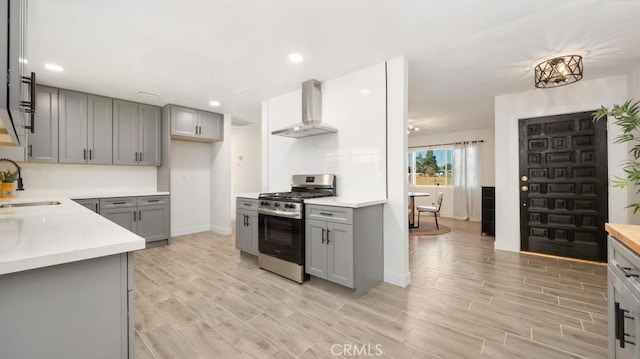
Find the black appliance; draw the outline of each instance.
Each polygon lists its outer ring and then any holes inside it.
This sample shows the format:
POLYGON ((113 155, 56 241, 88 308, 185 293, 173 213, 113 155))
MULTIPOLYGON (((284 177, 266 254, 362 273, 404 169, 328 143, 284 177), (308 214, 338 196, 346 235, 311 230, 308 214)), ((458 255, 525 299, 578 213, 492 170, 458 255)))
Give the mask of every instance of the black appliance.
POLYGON ((320 175, 293 175, 291 182, 291 192, 264 193, 259 195, 259 205, 258 209, 259 223, 259 251, 258 262, 260 267, 300 283, 305 280, 304 265, 305 248, 304 201, 309 199, 336 195, 336 182, 335 175, 328 174, 320 175))

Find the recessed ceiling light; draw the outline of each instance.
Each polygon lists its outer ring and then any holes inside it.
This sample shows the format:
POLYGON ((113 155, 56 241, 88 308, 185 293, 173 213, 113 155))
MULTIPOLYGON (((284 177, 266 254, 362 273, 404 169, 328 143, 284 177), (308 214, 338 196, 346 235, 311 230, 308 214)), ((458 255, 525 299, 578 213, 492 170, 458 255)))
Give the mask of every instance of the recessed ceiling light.
POLYGON ((54 64, 52 64, 48 63, 44 65, 45 68, 51 71, 57 72, 61 72, 65 70, 64 69, 62 66, 54 64))
POLYGON ((239 93, 246 91, 251 89, 251 87, 247 86, 248 87, 244 87, 239 89, 235 91, 236 94, 239 93))
POLYGON ((218 107, 220 106, 220 102, 216 101, 211 101, 210 100, 209 105, 214 107, 218 107))
POLYGON ((371 91, 368 89, 362 89, 361 91, 360 89, 360 94, 367 95, 365 94, 370 94, 371 91))
POLYGON ((304 59, 305 58, 301 55, 303 54, 295 53, 293 53, 289 55, 289 61, 294 63, 298 63, 303 61, 304 59))

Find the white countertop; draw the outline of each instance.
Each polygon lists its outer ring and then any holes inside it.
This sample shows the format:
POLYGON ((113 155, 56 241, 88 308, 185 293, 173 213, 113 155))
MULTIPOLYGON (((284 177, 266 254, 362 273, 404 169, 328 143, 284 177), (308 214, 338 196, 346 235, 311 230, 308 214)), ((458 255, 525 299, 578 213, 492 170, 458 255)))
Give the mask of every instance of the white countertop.
POLYGON ((233 195, 237 198, 243 198, 254 199, 258 199, 260 193, 255 192, 257 193, 236 193, 233 195))
POLYGON ((12 200, 1 200, 0 203, 15 203, 49 201, 59 201, 61 205, 0 208, 0 275, 27 270, 143 249, 145 245, 144 239, 65 197, 55 196, 21 196, 12 200))
POLYGON ((14 196, 16 200, 28 199, 34 197, 63 197, 73 199, 94 199, 118 197, 133 197, 146 196, 167 195, 171 192, 162 192, 151 190, 142 189, 114 190, 108 189, 110 190, 92 190, 70 191, 30 191, 32 190, 24 191, 14 191, 14 196))
POLYGON ((323 205, 341 207, 358 208, 381 204, 387 203, 387 199, 373 198, 364 198, 350 197, 338 196, 336 197, 325 197, 313 199, 305 200, 304 203, 307 204, 323 205))

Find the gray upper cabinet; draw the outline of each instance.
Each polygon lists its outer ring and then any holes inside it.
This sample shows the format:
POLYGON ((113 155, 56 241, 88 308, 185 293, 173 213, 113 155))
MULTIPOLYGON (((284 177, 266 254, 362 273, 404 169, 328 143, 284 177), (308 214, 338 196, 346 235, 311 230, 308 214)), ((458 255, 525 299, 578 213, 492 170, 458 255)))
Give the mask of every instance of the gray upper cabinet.
POLYGON ((140 165, 161 166, 161 110, 159 107, 150 105, 140 104, 139 107, 139 152, 140 152, 138 160, 140 165))
POLYGON ((223 140, 223 115, 215 113, 200 111, 198 111, 199 126, 199 134, 200 138, 210 140, 216 141, 223 140))
POLYGON ((179 136, 196 137, 198 128, 198 110, 187 108, 179 106, 171 105, 170 113, 171 115, 171 136, 179 136))
POLYGON ((87 138, 87 129, 88 125, 87 114, 88 95, 84 93, 60 89, 59 92, 59 163, 86 163, 88 159, 87 138))
POLYGON ((113 100, 113 163, 123 165, 138 165, 138 148, 139 136, 138 132, 139 124, 138 120, 139 112, 138 104, 136 103, 120 100, 113 100))
POLYGON ((204 142, 213 142, 223 140, 223 128, 224 124, 223 115, 174 105, 166 105, 171 108, 169 112, 170 119, 171 137, 175 139, 204 142))
POLYGON ((61 89, 59 93, 59 135, 60 163, 79 163, 112 164, 112 99, 105 97, 61 89))
POLYGON ((37 86, 36 91, 36 102, 35 127, 33 133, 28 133, 27 140, 27 161, 31 162, 48 163, 58 163, 58 89, 56 88, 41 86, 37 86))
POLYGON ((112 164, 112 160, 113 114, 112 116, 113 104, 113 100, 110 98, 92 95, 88 95, 88 141, 87 145, 88 149, 88 163, 103 164, 112 164))
POLYGON ((114 100, 113 107, 113 163, 127 165, 144 165, 157 166, 161 165, 161 113, 159 107, 118 100, 114 100))

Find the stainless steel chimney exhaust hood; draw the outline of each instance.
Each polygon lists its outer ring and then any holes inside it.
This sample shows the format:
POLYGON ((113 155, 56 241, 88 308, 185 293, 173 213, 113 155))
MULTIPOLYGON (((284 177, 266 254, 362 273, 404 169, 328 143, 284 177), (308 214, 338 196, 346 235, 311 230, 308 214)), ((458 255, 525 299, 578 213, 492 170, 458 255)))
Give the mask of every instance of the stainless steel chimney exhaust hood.
POLYGON ((302 122, 273 132, 272 135, 284 136, 294 138, 299 138, 339 132, 336 128, 326 125, 321 122, 322 108, 322 100, 321 83, 316 80, 309 80, 302 83, 302 122))

